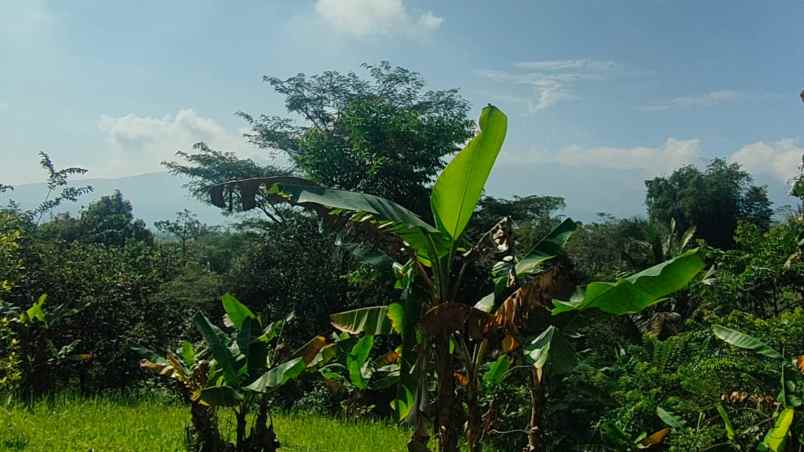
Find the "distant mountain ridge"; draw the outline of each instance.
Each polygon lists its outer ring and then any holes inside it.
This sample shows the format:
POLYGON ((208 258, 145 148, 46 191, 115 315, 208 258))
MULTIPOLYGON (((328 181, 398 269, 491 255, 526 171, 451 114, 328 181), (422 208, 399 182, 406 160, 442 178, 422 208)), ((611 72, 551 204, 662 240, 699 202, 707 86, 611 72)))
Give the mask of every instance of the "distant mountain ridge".
MULTIPOLYGON (((525 196, 533 194, 565 197, 567 207, 562 213, 576 220, 587 222, 595 221, 598 212, 605 212, 620 217, 645 216, 645 189, 638 174, 631 170, 604 170, 585 168, 575 168, 571 171, 551 163, 513 165, 502 163, 489 179, 487 194, 497 197, 525 196)), ((220 210, 193 198, 184 185, 187 180, 164 171, 118 178, 94 178, 75 180, 73 185, 93 185, 94 192, 81 198, 77 203, 66 202, 55 213, 68 212, 75 214, 83 207, 103 196, 118 190, 132 203, 135 217, 143 219, 151 230, 155 221, 174 218, 177 212, 187 208, 198 216, 200 221, 212 225, 226 225, 234 220, 221 214, 220 210)), ((46 183, 16 185, 14 191, 0 194, 0 205, 5 205, 12 198, 24 208, 33 208, 43 200, 47 192, 46 183)), ((774 208, 793 203, 794 199, 788 195, 782 185, 759 177, 755 183, 767 183, 774 208)))
MULTIPOLYGON (((198 215, 200 221, 213 225, 225 224, 228 220, 219 210, 192 197, 187 188, 182 186, 186 181, 167 172, 158 172, 119 178, 92 178, 76 180, 71 185, 90 185, 95 189, 92 193, 80 198, 78 202, 65 202, 56 209, 56 213, 70 212, 72 214, 79 212, 81 208, 97 200, 102 196, 110 194, 118 190, 132 203, 134 216, 144 220, 151 230, 155 221, 174 218, 178 211, 188 209, 198 215)), ((0 204, 4 205, 12 198, 24 209, 36 207, 47 195, 47 185, 43 183, 16 185, 14 190, 0 195, 0 204)))

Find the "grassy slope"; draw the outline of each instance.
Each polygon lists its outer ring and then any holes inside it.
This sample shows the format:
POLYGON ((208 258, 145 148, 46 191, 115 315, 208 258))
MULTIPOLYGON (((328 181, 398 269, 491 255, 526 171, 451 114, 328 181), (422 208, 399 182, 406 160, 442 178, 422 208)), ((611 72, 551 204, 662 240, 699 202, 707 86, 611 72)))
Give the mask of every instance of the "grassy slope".
MULTIPOLYGON (((74 398, 60 398, 54 402, 37 404, 31 412, 19 406, 0 407, 0 450, 51 451, 182 451, 184 426, 189 422, 188 409, 178 404, 170 405, 157 401, 133 401, 102 399, 82 400, 74 398)), ((306 415, 275 415, 276 430, 285 452, 388 452, 404 450, 407 436, 406 432, 394 426, 363 421, 356 423, 306 415)), ((231 422, 222 420, 222 429, 229 434, 233 431, 231 422)))

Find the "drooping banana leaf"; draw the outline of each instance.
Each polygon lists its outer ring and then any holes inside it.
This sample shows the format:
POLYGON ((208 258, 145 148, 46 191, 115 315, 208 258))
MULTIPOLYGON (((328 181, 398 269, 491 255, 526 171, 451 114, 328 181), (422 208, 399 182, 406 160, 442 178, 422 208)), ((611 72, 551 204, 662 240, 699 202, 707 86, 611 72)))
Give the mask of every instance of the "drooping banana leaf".
POLYGON ((616 282, 591 282, 582 293, 568 301, 558 300, 553 300, 554 307, 551 313, 555 315, 571 311, 595 308, 614 315, 630 314, 637 313, 658 302, 673 293, 686 287, 704 267, 704 263, 700 256, 698 250, 694 249, 667 261, 630 276, 621 279, 616 282))
POLYGON ((303 358, 299 357, 285 362, 271 369, 245 388, 251 391, 263 393, 269 389, 278 387, 283 385, 289 381, 294 379, 303 373, 306 367, 303 358))
POLYGON ((201 400, 213 406, 234 406, 240 403, 244 400, 243 394, 239 391, 229 386, 215 386, 213 387, 204 388, 201 392, 201 400))
MULTIPOLYGON (((567 217, 558 225, 554 228, 544 237, 540 240, 520 263, 524 262, 530 257, 536 259, 561 255, 564 251, 566 244, 573 234, 577 229, 577 223, 567 217)), ((517 273, 523 272, 518 268, 517 273)))
POLYGON ((254 178, 208 187, 212 204, 222 208, 228 207, 225 197, 226 192, 239 191, 244 210, 256 207, 255 196, 260 193, 273 203, 284 203, 313 209, 324 215, 330 212, 348 211, 359 214, 353 217, 357 221, 372 221, 381 229, 396 235, 409 244, 419 255, 428 260, 433 258, 431 251, 433 243, 437 255, 447 255, 451 241, 449 237, 404 207, 392 201, 369 194, 320 187, 311 182, 301 178, 283 176, 254 178))
POLYGON ((793 421, 795 412, 793 408, 786 408, 777 417, 774 425, 764 438, 762 442, 758 446, 758 450, 764 452, 784 452, 790 432, 790 428, 793 421))
POLYGON ((774 359, 783 359, 781 354, 757 338, 733 329, 719 325, 714 325, 712 328, 714 335, 718 338, 736 347, 753 351, 761 355, 774 359))
POLYGON ((507 116, 494 106, 490 105, 482 110, 479 121, 480 131, 453 159, 438 177, 431 194, 431 207, 439 229, 448 235, 454 241, 458 240, 468 223, 480 198, 484 187, 504 141, 507 129, 507 116))
POLYGON ((393 324, 389 316, 389 306, 375 306, 336 313, 330 316, 331 324, 339 330, 353 334, 358 334, 381 335, 390 334, 393 330, 393 324))

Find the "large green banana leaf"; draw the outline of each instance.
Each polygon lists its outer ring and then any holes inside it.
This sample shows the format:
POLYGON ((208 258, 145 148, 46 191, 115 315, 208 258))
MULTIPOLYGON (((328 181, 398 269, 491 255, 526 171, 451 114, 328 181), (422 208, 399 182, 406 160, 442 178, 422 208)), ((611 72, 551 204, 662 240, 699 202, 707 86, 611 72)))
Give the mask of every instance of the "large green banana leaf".
POLYGON ((736 330, 719 325, 714 325, 712 328, 714 335, 718 338, 736 347, 753 351, 764 356, 774 359, 782 359, 783 357, 780 353, 769 346, 760 340, 754 337, 736 330))
MULTIPOLYGON (((389 315, 389 306, 375 306, 336 313, 330 316, 331 324, 339 330, 352 334, 384 335, 389 334, 393 331, 393 324, 389 315)), ((394 314, 399 314, 395 309, 394 314)))
POLYGON ((483 109, 479 121, 480 131, 455 157, 438 177, 431 194, 431 207, 438 226, 455 241, 461 236, 471 217, 479 200, 486 182, 504 141, 507 128, 507 116, 494 106, 489 105, 483 109))
POLYGON ((594 282, 589 284, 584 292, 579 294, 568 301, 553 300, 555 306, 551 312, 555 315, 571 311, 595 308, 608 313, 618 315, 637 313, 650 306, 660 301, 669 295, 686 287, 704 267, 704 263, 697 249, 687 252, 672 259, 615 282, 594 282))
POLYGON ((409 244, 424 259, 431 260, 435 257, 447 254, 451 241, 446 235, 404 207, 394 202, 374 195, 320 187, 302 178, 280 176, 276 177, 253 178, 209 187, 212 203, 219 207, 227 207, 226 192, 239 191, 244 210, 256 206, 256 194, 261 193, 273 203, 286 203, 317 210, 321 213, 345 211, 361 214, 354 217, 359 221, 371 220, 381 228, 396 235, 409 244))

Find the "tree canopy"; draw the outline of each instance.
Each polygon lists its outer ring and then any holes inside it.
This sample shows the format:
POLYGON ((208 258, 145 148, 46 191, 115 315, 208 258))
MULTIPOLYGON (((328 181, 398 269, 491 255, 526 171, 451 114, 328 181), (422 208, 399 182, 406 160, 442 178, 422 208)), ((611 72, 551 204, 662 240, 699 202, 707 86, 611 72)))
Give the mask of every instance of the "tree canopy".
POLYGON ((455 90, 425 91, 425 83, 418 73, 383 62, 378 65, 363 65, 370 77, 363 80, 354 73, 343 74, 332 71, 310 76, 300 74, 284 80, 274 77, 264 77, 277 93, 285 97, 286 110, 297 118, 266 115, 255 116, 240 113, 253 127, 248 135, 252 142, 264 149, 281 152, 290 159, 298 173, 325 186, 371 193, 402 203, 421 214, 429 211, 426 187, 444 166, 444 158, 455 152, 471 136, 474 124, 467 116, 469 105, 455 90))
POLYGON ((649 216, 652 221, 662 224, 669 224, 673 219, 682 231, 694 225, 697 229, 697 236, 713 246, 730 249, 734 244, 734 231, 740 221, 752 223, 765 230, 769 227, 772 212, 771 202, 768 198, 766 187, 752 185, 753 178, 736 163, 728 163, 721 159, 715 159, 702 171, 693 166, 686 166, 675 171, 668 177, 659 177, 646 181, 647 192, 646 201, 649 216))

